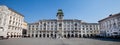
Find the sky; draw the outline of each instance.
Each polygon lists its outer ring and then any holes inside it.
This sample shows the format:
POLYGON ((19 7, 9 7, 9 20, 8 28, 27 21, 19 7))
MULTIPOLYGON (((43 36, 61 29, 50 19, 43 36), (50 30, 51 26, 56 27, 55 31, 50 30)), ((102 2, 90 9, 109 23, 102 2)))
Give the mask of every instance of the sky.
POLYGON ((64 19, 77 19, 82 20, 89 23, 96 23, 100 20, 104 18, 110 16, 108 15, 113 14, 120 13, 120 0, 0 0, 0 4, 8 6, 8 7, 13 9, 22 14, 25 16, 25 21, 29 22, 27 23, 37 22, 38 20, 47 19, 56 19, 56 14, 58 10, 58 9, 62 9, 64 13, 64 19))

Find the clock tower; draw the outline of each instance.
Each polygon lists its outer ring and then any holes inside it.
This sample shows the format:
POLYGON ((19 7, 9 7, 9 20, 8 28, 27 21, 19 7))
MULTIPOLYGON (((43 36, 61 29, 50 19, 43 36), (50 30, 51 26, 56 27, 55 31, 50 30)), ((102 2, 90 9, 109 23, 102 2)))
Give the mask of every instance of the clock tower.
POLYGON ((57 15, 55 16, 57 16, 57 20, 63 20, 63 15, 64 17, 62 9, 58 9, 57 15))
POLYGON ((64 37, 63 34, 64 36, 63 31, 64 33, 63 24, 63 15, 64 17, 62 9, 58 9, 57 16, 56 14, 57 20, 57 28, 58 34, 57 38, 64 38, 64 37))

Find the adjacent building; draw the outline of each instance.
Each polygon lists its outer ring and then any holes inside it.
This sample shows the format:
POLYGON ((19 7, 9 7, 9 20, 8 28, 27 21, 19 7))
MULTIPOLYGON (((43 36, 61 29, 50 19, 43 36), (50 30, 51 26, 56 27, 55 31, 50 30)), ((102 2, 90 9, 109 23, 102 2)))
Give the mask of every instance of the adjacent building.
MULTIPOLYGON (((8 6, 2 5, 0 5, 0 27, 5 30, 2 32, 6 32, 3 34, 6 35, 9 37, 21 37, 22 35, 22 29, 23 31, 22 25, 24 21, 24 16, 21 14, 12 9, 7 7, 8 6)), ((1 35, 1 34, 0 33, 0 35, 1 35)))
POLYGON ((7 30, 8 26, 7 27, 8 23, 8 19, 7 21, 8 17, 8 11, 6 7, 4 6, 0 6, 0 38, 6 37, 4 38, 8 37, 7 36, 6 32, 7 34, 7 30))
POLYGON ((26 21, 24 21, 22 25, 23 30, 22 31, 22 37, 26 37, 27 35, 28 25, 26 21))
POLYGON ((100 36, 109 37, 113 37, 120 36, 120 13, 116 14, 113 14, 112 16, 112 14, 105 18, 99 21, 100 29, 100 36))
POLYGON ((93 37, 99 34, 99 27, 98 23, 88 23, 81 21, 83 20, 73 19, 64 19, 64 14, 62 10, 63 9, 58 9, 57 16, 56 14, 57 19, 45 19, 37 21, 38 22, 30 23, 28 25, 28 29, 27 33, 29 37, 35 37, 40 38, 38 37, 43 38, 73 38, 88 37, 93 37))

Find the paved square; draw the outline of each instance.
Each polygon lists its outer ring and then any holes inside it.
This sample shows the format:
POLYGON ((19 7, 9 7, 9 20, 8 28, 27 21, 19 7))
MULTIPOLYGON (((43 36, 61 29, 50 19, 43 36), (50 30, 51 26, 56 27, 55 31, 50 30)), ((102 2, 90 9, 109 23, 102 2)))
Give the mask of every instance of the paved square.
POLYGON ((93 39, 81 38, 77 38, 63 39, 56 39, 42 38, 12 38, 14 39, 0 40, 0 45, 120 45, 120 41, 111 41, 99 40, 93 39))

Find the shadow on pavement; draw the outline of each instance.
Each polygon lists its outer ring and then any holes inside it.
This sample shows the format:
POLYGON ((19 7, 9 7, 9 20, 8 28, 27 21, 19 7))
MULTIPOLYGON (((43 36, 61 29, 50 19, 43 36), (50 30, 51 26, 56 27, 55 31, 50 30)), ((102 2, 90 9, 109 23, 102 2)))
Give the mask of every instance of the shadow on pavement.
POLYGON ((91 39, 97 40, 108 41, 119 42, 120 42, 120 38, 88 38, 91 39))

